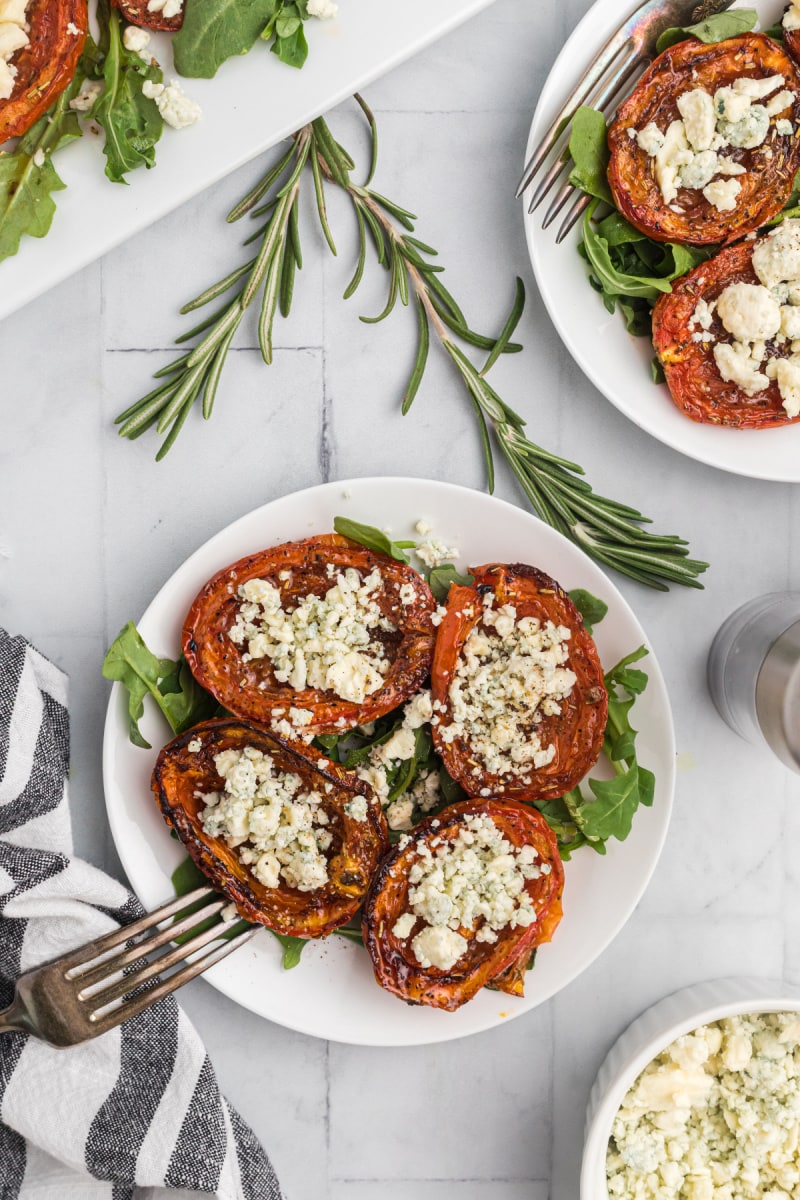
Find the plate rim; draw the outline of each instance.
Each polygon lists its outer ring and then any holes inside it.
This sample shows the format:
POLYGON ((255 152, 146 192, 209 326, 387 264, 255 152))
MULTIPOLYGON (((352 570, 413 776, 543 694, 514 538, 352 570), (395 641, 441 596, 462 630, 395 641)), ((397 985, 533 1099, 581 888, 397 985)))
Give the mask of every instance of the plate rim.
MULTIPOLYGON (((589 353, 583 350, 575 326, 570 324, 554 299, 548 284, 548 276, 539 257, 539 238, 555 235, 552 226, 547 232, 540 229, 537 222, 538 209, 532 214, 527 211, 528 190, 521 195, 522 216, 528 253, 539 293, 549 316, 563 345, 581 371, 602 396, 635 426, 675 452, 721 471, 741 477, 779 483, 800 483, 800 453, 794 469, 754 465, 750 467, 731 464, 720 453, 703 447, 691 448, 659 429, 653 421, 640 417, 615 397, 613 386, 602 372, 597 370, 589 353)), ((560 87, 564 65, 573 53, 574 43, 579 43, 587 27, 595 24, 598 11, 618 6, 621 17, 629 14, 630 4, 620 0, 595 0, 574 28, 553 62, 543 84, 534 110, 525 148, 524 163, 528 162, 532 149, 540 135, 539 125, 544 123, 543 113, 560 92, 569 90, 560 87)), ((741 431, 725 428, 718 431, 724 435, 746 433, 761 435, 777 434, 782 427, 752 431, 741 431)), ((571 235, 561 244, 567 251, 574 249, 571 235)), ((655 386, 643 375, 643 387, 655 386)), ((685 422, 690 428, 698 424, 685 417, 685 422)), ((735 0, 733 7, 739 7, 739 0, 735 0)))
MULTIPOLYGON (((238 526, 257 518, 279 503, 336 490, 344 492, 357 487, 409 487, 422 483, 442 493, 466 495, 511 510, 540 527, 603 577, 627 617, 640 629, 649 650, 648 677, 664 709, 666 723, 657 735, 663 746, 666 768, 658 782, 664 793, 661 801, 662 819, 651 849, 651 864, 625 905, 625 912, 593 946, 590 956, 558 985, 525 1006, 512 1009, 502 1017, 495 1015, 477 1028, 463 1030, 443 1025, 438 1029, 393 1039, 362 1037, 357 1039, 321 1031, 300 1016, 291 1021, 270 1016, 255 1008, 232 987, 227 986, 223 963, 205 972, 204 979, 226 997, 265 1020, 302 1034, 338 1043, 390 1048, 445 1043, 488 1031, 528 1013, 552 999, 582 975, 607 949, 631 918, 649 885, 662 855, 673 815, 677 768, 674 718, 664 675, 654 649, 636 613, 610 577, 575 544, 532 513, 511 502, 463 485, 421 477, 392 475, 359 477, 325 482, 278 496, 234 519, 198 546, 164 581, 136 623, 139 628, 180 574, 189 573, 195 561, 229 536, 238 526)), ((138 895, 121 831, 122 812, 114 802, 111 767, 123 703, 122 686, 115 681, 110 691, 103 728, 102 771, 105 809, 112 840, 132 892, 138 895)))

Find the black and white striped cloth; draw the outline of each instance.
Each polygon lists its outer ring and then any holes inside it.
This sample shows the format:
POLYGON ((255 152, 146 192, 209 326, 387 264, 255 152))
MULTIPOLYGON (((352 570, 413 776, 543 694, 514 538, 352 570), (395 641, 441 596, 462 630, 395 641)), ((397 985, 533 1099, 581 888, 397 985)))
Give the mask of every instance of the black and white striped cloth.
MULTIPOLYGON (((178 1200, 204 1193, 230 1200, 280 1200, 281 1194, 273 1169, 252 1132, 220 1094, 211 1063, 194 1028, 171 996, 117 1030, 79 1047, 57 1050, 23 1034, 0 1034, 0 1200, 153 1200, 166 1194, 178 1200)), ((0 1008, 11 1002, 15 978, 23 971, 141 915, 141 907, 123 886, 85 862, 71 857, 72 843, 66 784, 70 754, 66 677, 22 638, 12 638, 0 628, 0 1008)))

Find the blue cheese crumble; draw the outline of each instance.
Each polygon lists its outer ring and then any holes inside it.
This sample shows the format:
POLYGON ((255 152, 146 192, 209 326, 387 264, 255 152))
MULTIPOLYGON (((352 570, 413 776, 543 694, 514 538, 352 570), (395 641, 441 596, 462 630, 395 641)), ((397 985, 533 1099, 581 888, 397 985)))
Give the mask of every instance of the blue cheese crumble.
POLYGON ((326 851, 330 849, 333 838, 327 827, 331 821, 322 806, 322 796, 315 792, 303 791, 300 776, 276 770, 273 758, 252 746, 242 748, 225 750, 215 756, 215 766, 223 782, 222 790, 200 796, 206 804, 200 815, 204 831, 211 837, 222 838, 228 846, 237 849, 240 860, 266 888, 277 888, 281 883, 304 892, 320 889, 328 880, 326 851))
POLYGON ((416 751, 415 731, 434 720, 430 691, 426 689, 416 694, 405 706, 402 722, 386 741, 372 748, 366 763, 357 769, 358 776, 372 789, 385 811, 389 828, 395 831, 411 829, 415 817, 430 812, 441 803, 442 798, 437 771, 421 770, 410 789, 394 799, 390 799, 389 777, 399 765, 414 758, 416 751))
POLYGON ((537 851, 529 844, 516 848, 502 834, 491 818, 482 814, 471 814, 460 826, 454 840, 421 841, 417 848, 419 857, 409 870, 408 910, 400 915, 392 930, 395 937, 404 941, 417 929, 410 946, 422 969, 450 970, 468 949, 468 934, 481 943, 494 944, 503 929, 526 928, 537 919, 533 904, 525 888, 526 882, 539 877, 545 869, 537 864, 537 851))
POLYGON ((149 80, 145 80, 142 86, 142 95, 154 101, 165 124, 175 129, 181 129, 195 124, 202 116, 200 105, 185 93, 177 80, 173 80, 167 85, 149 80))
POLYGON ((673 1042, 646 1067, 626 1096, 614 1122, 607 1160, 608 1195, 613 1200, 793 1200, 800 1195, 800 1013, 740 1015, 703 1026, 673 1042))
MULTIPOLYGON (((734 211, 742 185, 736 177, 747 173, 729 152, 741 149, 752 150, 763 146, 773 130, 777 136, 791 136, 796 128, 786 114, 797 99, 796 93, 784 87, 785 78, 778 74, 766 78, 740 77, 712 94, 700 87, 687 90, 676 101, 680 116, 663 131, 652 121, 640 130, 629 129, 628 133, 653 162, 653 173, 665 203, 677 213, 685 211, 676 203, 681 189, 700 191, 707 202, 720 212, 734 211)), ((767 157, 772 153, 768 145, 764 152, 767 157)))
POLYGON ((431 569, 441 566, 444 562, 451 562, 459 557, 461 551, 456 547, 448 547, 446 543, 438 538, 429 537, 418 544, 414 552, 424 565, 431 569))
POLYGON ((448 691, 451 719, 440 727, 442 739, 447 743, 459 740, 467 744, 476 762, 475 775, 486 771, 495 776, 514 776, 526 783, 531 782, 531 771, 547 766, 555 757, 555 745, 543 745, 535 727, 546 717, 561 713, 561 703, 570 696, 577 676, 568 668, 570 629, 530 617, 517 618, 516 608, 508 604, 494 610, 494 594, 488 593, 483 599, 482 619, 471 631, 463 648, 448 691))
POLYGON ((759 283, 736 282, 728 285, 712 304, 700 299, 689 322, 693 342, 711 343, 715 363, 722 379, 733 383, 751 398, 768 389, 771 381, 776 381, 786 415, 791 418, 800 416, 800 221, 789 219, 755 242, 751 263, 759 283), (712 330, 714 315, 732 340, 718 340, 712 330))
POLYGON ((0 100, 6 100, 12 96, 18 72, 13 60, 18 52, 30 43, 29 35, 30 26, 27 18, 28 0, 0 0, 0 100))
POLYGON ((238 597, 242 602, 228 636, 235 644, 244 648, 243 662, 269 658, 277 681, 299 691, 312 688, 330 691, 341 698, 359 704, 382 686, 391 664, 376 634, 396 632, 396 626, 383 614, 376 599, 385 584, 377 568, 364 578, 352 567, 334 573, 335 580, 324 596, 308 594, 291 610, 283 609, 281 592, 265 579, 252 579, 238 587, 238 597))

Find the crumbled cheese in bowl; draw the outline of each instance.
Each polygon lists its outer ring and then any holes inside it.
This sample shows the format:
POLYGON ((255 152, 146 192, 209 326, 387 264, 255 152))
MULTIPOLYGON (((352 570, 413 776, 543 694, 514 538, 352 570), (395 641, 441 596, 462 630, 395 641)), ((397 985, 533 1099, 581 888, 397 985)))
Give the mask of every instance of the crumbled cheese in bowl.
POLYGON ((391 665, 384 644, 377 635, 395 633, 397 628, 381 611, 377 598, 383 587, 383 578, 377 568, 364 578, 354 567, 335 574, 335 581, 324 596, 307 595, 292 609, 284 609, 280 591, 265 579, 251 579, 238 588, 238 597, 242 602, 228 635, 235 645, 244 648, 243 662, 267 658, 271 663, 276 680, 298 691, 313 688, 331 691, 343 699, 360 704, 370 695, 381 688, 391 665))
POLYGON ((300 776, 275 769, 274 759, 251 745, 240 749, 228 749, 216 754, 214 762, 223 783, 222 791, 201 795, 206 805, 199 817, 208 836, 221 838, 231 847, 237 849, 240 860, 266 888, 277 888, 281 883, 305 893, 323 887, 328 881, 326 852, 330 849, 333 839, 328 827, 330 820, 322 805, 322 796, 315 792, 303 791, 300 776))
POLYGON ((555 745, 543 745, 535 727, 546 717, 560 714, 562 701, 569 697, 577 676, 568 668, 570 629, 530 617, 517 618, 516 608, 508 604, 494 610, 494 594, 488 593, 483 599, 482 619, 471 631, 463 647, 448 692, 451 720, 440 726, 441 737, 447 744, 458 739, 468 744, 474 758, 480 762, 476 775, 484 770, 495 776, 514 776, 530 783, 530 772, 548 765, 555 757, 555 745))
POLYGON ((627 1094, 614 1120, 606 1163, 608 1195, 613 1200, 795 1200, 800 1194, 800 1014, 784 1012, 735 1016, 699 1028, 673 1042, 646 1067, 627 1094))
POLYGON ((518 848, 505 838, 491 817, 476 812, 465 819, 452 839, 419 840, 417 859, 409 870, 408 910, 400 915, 391 932, 400 940, 406 940, 416 927, 410 946, 416 960, 423 969, 451 970, 468 949, 470 934, 479 942, 494 944, 503 929, 526 928, 537 919, 532 902, 525 889, 526 882, 540 877, 545 868, 537 864, 538 854, 532 846, 524 845, 518 848))

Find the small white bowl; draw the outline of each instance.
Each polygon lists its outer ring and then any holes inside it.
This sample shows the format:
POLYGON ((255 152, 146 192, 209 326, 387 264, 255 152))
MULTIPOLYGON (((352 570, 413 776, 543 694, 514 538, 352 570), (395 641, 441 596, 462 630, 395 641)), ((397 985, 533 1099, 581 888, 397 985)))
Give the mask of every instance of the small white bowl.
POLYGON ((580 1190, 581 1200, 608 1200, 606 1161, 612 1124, 623 1099, 642 1070, 663 1050, 677 1038, 703 1025, 732 1016, 761 1012, 800 1012, 800 990, 777 981, 743 978, 717 980, 694 985, 670 995, 646 1011, 629 1026, 612 1047, 602 1065, 591 1091, 588 1105, 580 1190))

